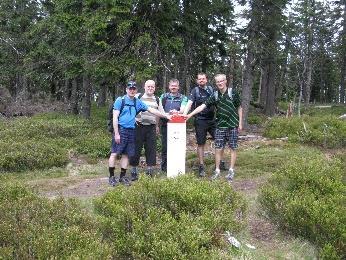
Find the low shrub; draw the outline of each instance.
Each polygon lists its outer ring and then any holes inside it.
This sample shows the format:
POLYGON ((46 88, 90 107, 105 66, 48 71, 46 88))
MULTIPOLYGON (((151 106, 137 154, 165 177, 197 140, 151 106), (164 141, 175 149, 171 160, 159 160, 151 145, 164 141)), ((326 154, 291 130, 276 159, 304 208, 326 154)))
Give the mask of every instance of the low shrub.
POLYGON ((72 200, 66 201, 62 199, 50 200, 41 198, 27 189, 23 186, 18 184, 0 184, 0 259, 105 259, 109 258, 111 252, 109 247, 106 243, 102 243, 97 224, 94 219, 89 216, 86 211, 81 208, 76 201, 72 200))
POLYGON ((234 234, 243 228, 246 206, 244 201, 227 183, 202 181, 190 176, 183 176, 173 179, 150 179, 143 175, 137 183, 130 188, 120 187, 108 193, 95 201, 95 208, 100 217, 102 225, 102 232, 105 240, 112 244, 114 258, 119 259, 210 259, 210 255, 214 254, 216 249, 220 249, 224 244, 223 235, 227 230, 234 234))
POLYGON ((262 125, 266 120, 266 119, 263 115, 257 114, 249 114, 248 118, 247 121, 248 119, 248 124, 253 125, 262 125))
POLYGON ((275 138, 288 137, 290 142, 297 142, 322 146, 329 148, 333 148, 344 147, 346 144, 346 122, 335 117, 326 116, 322 117, 314 117, 304 116, 300 118, 296 117, 289 118, 277 117, 267 121, 263 135, 270 138, 275 138))
POLYGON ((0 151, 2 155, 0 159, 0 171, 19 171, 37 169, 44 169, 56 166, 57 167, 65 165, 68 161, 68 155, 71 150, 80 154, 88 155, 93 158, 104 158, 108 156, 110 146, 111 136, 107 133, 105 121, 103 126, 98 118, 96 121, 82 119, 77 116, 54 113, 47 113, 34 116, 30 118, 17 118, 10 120, 0 121, 0 138, 1 142, 0 151))
POLYGON ((68 155, 65 149, 51 143, 42 141, 40 142, 33 140, 27 140, 29 141, 15 142, 11 143, 5 142, 0 141, 0 172, 9 171, 20 171, 36 169, 45 169, 50 168, 54 166, 61 166, 65 165, 68 161, 68 155))
POLYGON ((284 229, 296 235, 307 239, 318 245, 321 249, 321 257, 329 258, 335 256, 339 258, 345 258, 345 234, 346 226, 345 197, 346 187, 343 181, 342 169, 338 161, 327 162, 325 158, 321 156, 306 155, 305 157, 297 158, 289 162, 272 177, 266 186, 262 189, 260 197, 260 202, 271 219, 277 223, 284 229))

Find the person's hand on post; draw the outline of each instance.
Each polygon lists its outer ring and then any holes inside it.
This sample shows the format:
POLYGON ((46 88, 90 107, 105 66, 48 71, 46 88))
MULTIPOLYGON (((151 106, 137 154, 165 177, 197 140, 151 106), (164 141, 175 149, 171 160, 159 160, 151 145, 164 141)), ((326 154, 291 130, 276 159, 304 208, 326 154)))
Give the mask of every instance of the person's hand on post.
POLYGON ((189 114, 187 114, 186 117, 186 121, 187 121, 192 117, 191 113, 189 114))
POLYGON ((174 115, 174 114, 178 114, 178 111, 174 109, 172 110, 171 111, 170 109, 169 114, 174 115))
POLYGON ((156 134, 159 135, 160 133, 160 128, 157 124, 156 129, 156 134))
POLYGON ((115 134, 115 142, 118 144, 120 144, 120 134, 118 133, 119 134, 115 134))

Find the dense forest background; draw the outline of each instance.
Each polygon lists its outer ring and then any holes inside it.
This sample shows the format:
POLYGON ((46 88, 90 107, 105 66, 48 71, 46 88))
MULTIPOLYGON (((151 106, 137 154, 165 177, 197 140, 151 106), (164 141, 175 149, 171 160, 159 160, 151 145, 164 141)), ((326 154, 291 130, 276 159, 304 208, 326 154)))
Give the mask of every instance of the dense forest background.
POLYGON ((215 73, 226 73, 229 84, 241 91, 245 118, 247 118, 249 104, 253 102, 263 109, 264 114, 271 116, 275 114, 280 101, 308 104, 312 102, 325 103, 345 103, 346 60, 346 1, 300 0, 240 0, 236 1, 222 0, 80 0, 1 0, 0 5, 0 93, 1 103, 0 112, 5 113, 7 105, 16 102, 44 100, 64 102, 71 113, 90 117, 91 100, 97 98, 98 106, 103 106, 115 96, 123 93, 127 79, 134 79, 141 83, 150 78, 156 80, 159 93, 164 91, 170 78, 180 79, 182 93, 188 93, 198 72, 203 71, 212 77, 215 73))

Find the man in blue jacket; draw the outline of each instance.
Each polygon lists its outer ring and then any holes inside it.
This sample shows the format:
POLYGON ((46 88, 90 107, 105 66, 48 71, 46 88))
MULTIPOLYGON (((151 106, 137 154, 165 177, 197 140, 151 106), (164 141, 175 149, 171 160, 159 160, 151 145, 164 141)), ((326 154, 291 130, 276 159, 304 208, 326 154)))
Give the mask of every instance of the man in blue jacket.
POLYGON ((135 98, 137 91, 136 83, 133 81, 129 81, 126 88, 126 95, 122 97, 118 97, 115 102, 113 108, 113 125, 114 131, 112 137, 111 154, 109 160, 109 184, 114 187, 118 181, 114 176, 116 156, 121 154, 120 167, 121 167, 119 179, 119 182, 129 186, 130 184, 129 180, 125 176, 129 161, 129 157, 134 156, 135 152, 135 118, 138 113, 144 111, 148 111, 157 116, 170 120, 170 116, 160 112, 153 108, 149 107, 139 99, 135 98))

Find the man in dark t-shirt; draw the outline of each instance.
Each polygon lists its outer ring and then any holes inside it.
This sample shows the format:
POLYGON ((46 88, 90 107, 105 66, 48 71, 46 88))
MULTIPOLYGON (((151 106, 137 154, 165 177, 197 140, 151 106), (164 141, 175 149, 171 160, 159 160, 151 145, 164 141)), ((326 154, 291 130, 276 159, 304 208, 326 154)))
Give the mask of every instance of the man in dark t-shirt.
MULTIPOLYGON (((204 151, 208 132, 214 140, 215 127, 214 112, 214 106, 209 106, 211 107, 206 107, 203 111, 195 115, 194 122, 195 131, 196 135, 197 146, 197 151, 199 162, 199 176, 201 177, 205 176, 204 155, 204 151)), ((193 88, 188 98, 189 100, 184 110, 184 114, 186 115, 192 107, 194 109, 202 104, 212 95, 214 91, 212 87, 208 84, 207 75, 204 73, 198 73, 196 81, 198 85, 193 88)))
POLYGON ((215 140, 215 172, 212 178, 215 179, 219 177, 220 173, 220 163, 226 142, 230 148, 231 155, 230 162, 230 167, 226 178, 230 181, 232 181, 234 176, 234 169, 236 158, 236 152, 238 136, 238 132, 242 129, 242 113, 241 100, 239 94, 235 91, 227 87, 226 75, 222 74, 217 74, 215 79, 218 90, 212 95, 201 105, 197 107, 194 111, 187 115, 188 119, 195 115, 212 106, 216 106, 216 116, 215 123, 216 121, 215 140))

